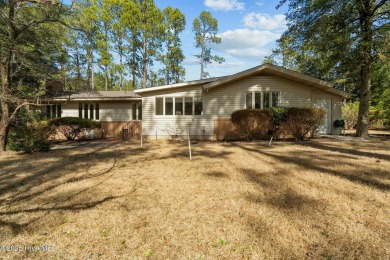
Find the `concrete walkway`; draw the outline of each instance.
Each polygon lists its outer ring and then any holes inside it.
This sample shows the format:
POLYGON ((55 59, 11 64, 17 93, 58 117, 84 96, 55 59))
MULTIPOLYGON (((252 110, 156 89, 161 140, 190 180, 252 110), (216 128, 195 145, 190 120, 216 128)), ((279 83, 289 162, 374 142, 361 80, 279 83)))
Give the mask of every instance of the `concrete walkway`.
POLYGON ((333 139, 344 141, 350 141, 363 142, 367 142, 370 140, 360 137, 339 135, 328 135, 322 134, 324 135, 320 135, 320 137, 328 138, 333 139))

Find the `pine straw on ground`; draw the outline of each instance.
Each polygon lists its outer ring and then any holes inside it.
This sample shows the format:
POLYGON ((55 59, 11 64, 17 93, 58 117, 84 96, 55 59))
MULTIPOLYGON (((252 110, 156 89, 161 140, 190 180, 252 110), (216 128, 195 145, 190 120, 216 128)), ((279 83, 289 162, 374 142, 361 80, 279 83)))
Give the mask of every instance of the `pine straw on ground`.
POLYGON ((143 147, 131 142, 86 146, 30 155, 10 153, 0 158, 0 245, 32 246, 51 245, 56 246, 49 252, 0 252, 0 258, 12 258, 121 259, 305 259, 386 259, 390 257, 390 140, 373 140, 366 142, 344 142, 322 139, 303 143, 276 143, 269 147, 267 143, 240 143, 201 142, 193 146, 193 161, 188 160, 187 142, 147 142, 143 147))

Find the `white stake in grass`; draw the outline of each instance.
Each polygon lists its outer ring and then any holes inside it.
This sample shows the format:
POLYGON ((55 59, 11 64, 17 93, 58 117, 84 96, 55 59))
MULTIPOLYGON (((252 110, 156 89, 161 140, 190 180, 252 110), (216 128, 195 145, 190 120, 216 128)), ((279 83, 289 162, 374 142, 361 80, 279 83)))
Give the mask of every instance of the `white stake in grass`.
POLYGON ((191 145, 190 136, 189 129, 187 126, 188 140, 189 153, 189 157, 191 161, 192 159, 191 149, 191 145))

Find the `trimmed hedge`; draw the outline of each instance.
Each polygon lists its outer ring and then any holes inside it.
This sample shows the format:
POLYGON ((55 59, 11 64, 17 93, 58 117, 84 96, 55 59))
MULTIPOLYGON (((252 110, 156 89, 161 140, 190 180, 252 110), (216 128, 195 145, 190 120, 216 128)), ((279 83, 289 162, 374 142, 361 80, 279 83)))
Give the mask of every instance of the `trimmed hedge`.
POLYGON ((245 139, 249 141, 257 138, 266 136, 268 131, 269 134, 277 135, 281 130, 287 135, 292 135, 296 141, 306 138, 311 138, 321 125, 323 122, 326 113, 324 109, 315 107, 298 108, 296 107, 287 108, 283 107, 273 107, 268 109, 246 109, 234 111, 231 115, 231 121, 242 133, 245 139))
POLYGON ((234 111, 231 115, 231 120, 234 125, 241 131, 247 141, 251 141, 253 139, 258 136, 266 135, 267 131, 272 128, 271 121, 271 115, 270 111, 258 109, 246 109, 234 111))
POLYGON ((305 137, 312 138, 316 132, 323 123, 325 118, 326 113, 324 109, 315 107, 310 107, 302 108, 292 107, 287 109, 287 119, 285 123, 290 132, 293 136, 296 141, 305 139, 305 137))
POLYGON ((87 119, 75 117, 64 117, 62 118, 56 118, 49 121, 49 126, 55 127, 58 131, 64 135, 67 139, 72 141, 76 139, 83 140, 85 131, 94 129, 99 128, 101 128, 101 123, 99 122, 94 121, 90 119, 87 119))

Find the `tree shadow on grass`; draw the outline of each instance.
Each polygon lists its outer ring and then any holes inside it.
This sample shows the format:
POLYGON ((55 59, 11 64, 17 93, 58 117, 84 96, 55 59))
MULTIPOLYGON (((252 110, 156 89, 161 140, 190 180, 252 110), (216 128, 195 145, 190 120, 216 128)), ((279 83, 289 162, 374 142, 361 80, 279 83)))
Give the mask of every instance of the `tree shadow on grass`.
MULTIPOLYGON (((12 156, 8 161, 0 164, 0 200, 0 231, 4 240, 6 236, 13 236, 28 229, 37 229, 33 223, 36 216, 40 219, 41 224, 45 223, 44 218, 53 212, 80 211, 89 210, 101 204, 121 197, 121 191, 115 192, 118 194, 105 194, 100 191, 104 185, 110 178, 117 166, 118 161, 128 156, 129 152, 141 153, 147 150, 138 150, 138 148, 126 147, 119 146, 113 149, 106 147, 94 147, 87 150, 73 150, 53 151, 46 153, 29 155, 25 154, 12 156), (32 162, 30 166, 23 167, 24 161, 32 162)), ((50 217, 50 222, 60 221, 59 219, 50 217)))
MULTIPOLYGON (((355 149, 341 148, 343 147, 338 146, 336 142, 332 143, 326 143, 326 144, 318 142, 301 142, 303 143, 298 143, 298 145, 306 147, 310 147, 322 150, 333 152, 338 152, 342 154, 349 155, 362 156, 372 158, 376 158, 386 160, 390 160, 390 155, 385 154, 376 152, 368 152, 359 150, 360 146, 356 145, 355 144, 355 149)), ((387 145, 382 145, 382 149, 387 150, 385 149, 390 150, 390 146, 384 147, 387 145)))
MULTIPOLYGON (((273 152, 264 147, 260 149, 249 148, 244 145, 234 144, 238 147, 247 151, 258 153, 268 157, 270 157, 284 163, 288 163, 299 166, 303 168, 337 176, 348 180, 379 189, 385 191, 390 191, 390 185, 384 182, 389 180, 390 176, 390 172, 382 169, 376 169, 374 173, 372 171, 369 164, 366 168, 358 167, 349 172, 345 172, 342 163, 340 163, 340 155, 337 153, 330 153, 325 156, 318 155, 314 152, 303 153, 302 151, 291 151, 286 154, 273 152), (337 169, 338 164, 340 167, 337 169)), ((320 147, 327 151, 334 152, 334 148, 329 148, 322 144, 320 147)), ((363 156, 372 155, 371 153, 359 152, 358 155, 363 156)), ((347 149, 343 152, 354 152, 347 149)), ((310 144, 305 144, 305 146, 310 147, 310 144)), ((376 158, 381 154, 375 154, 376 158)), ((346 155, 355 155, 354 153, 346 155)), ((314 144, 314 148, 316 148, 316 144, 314 144)))

